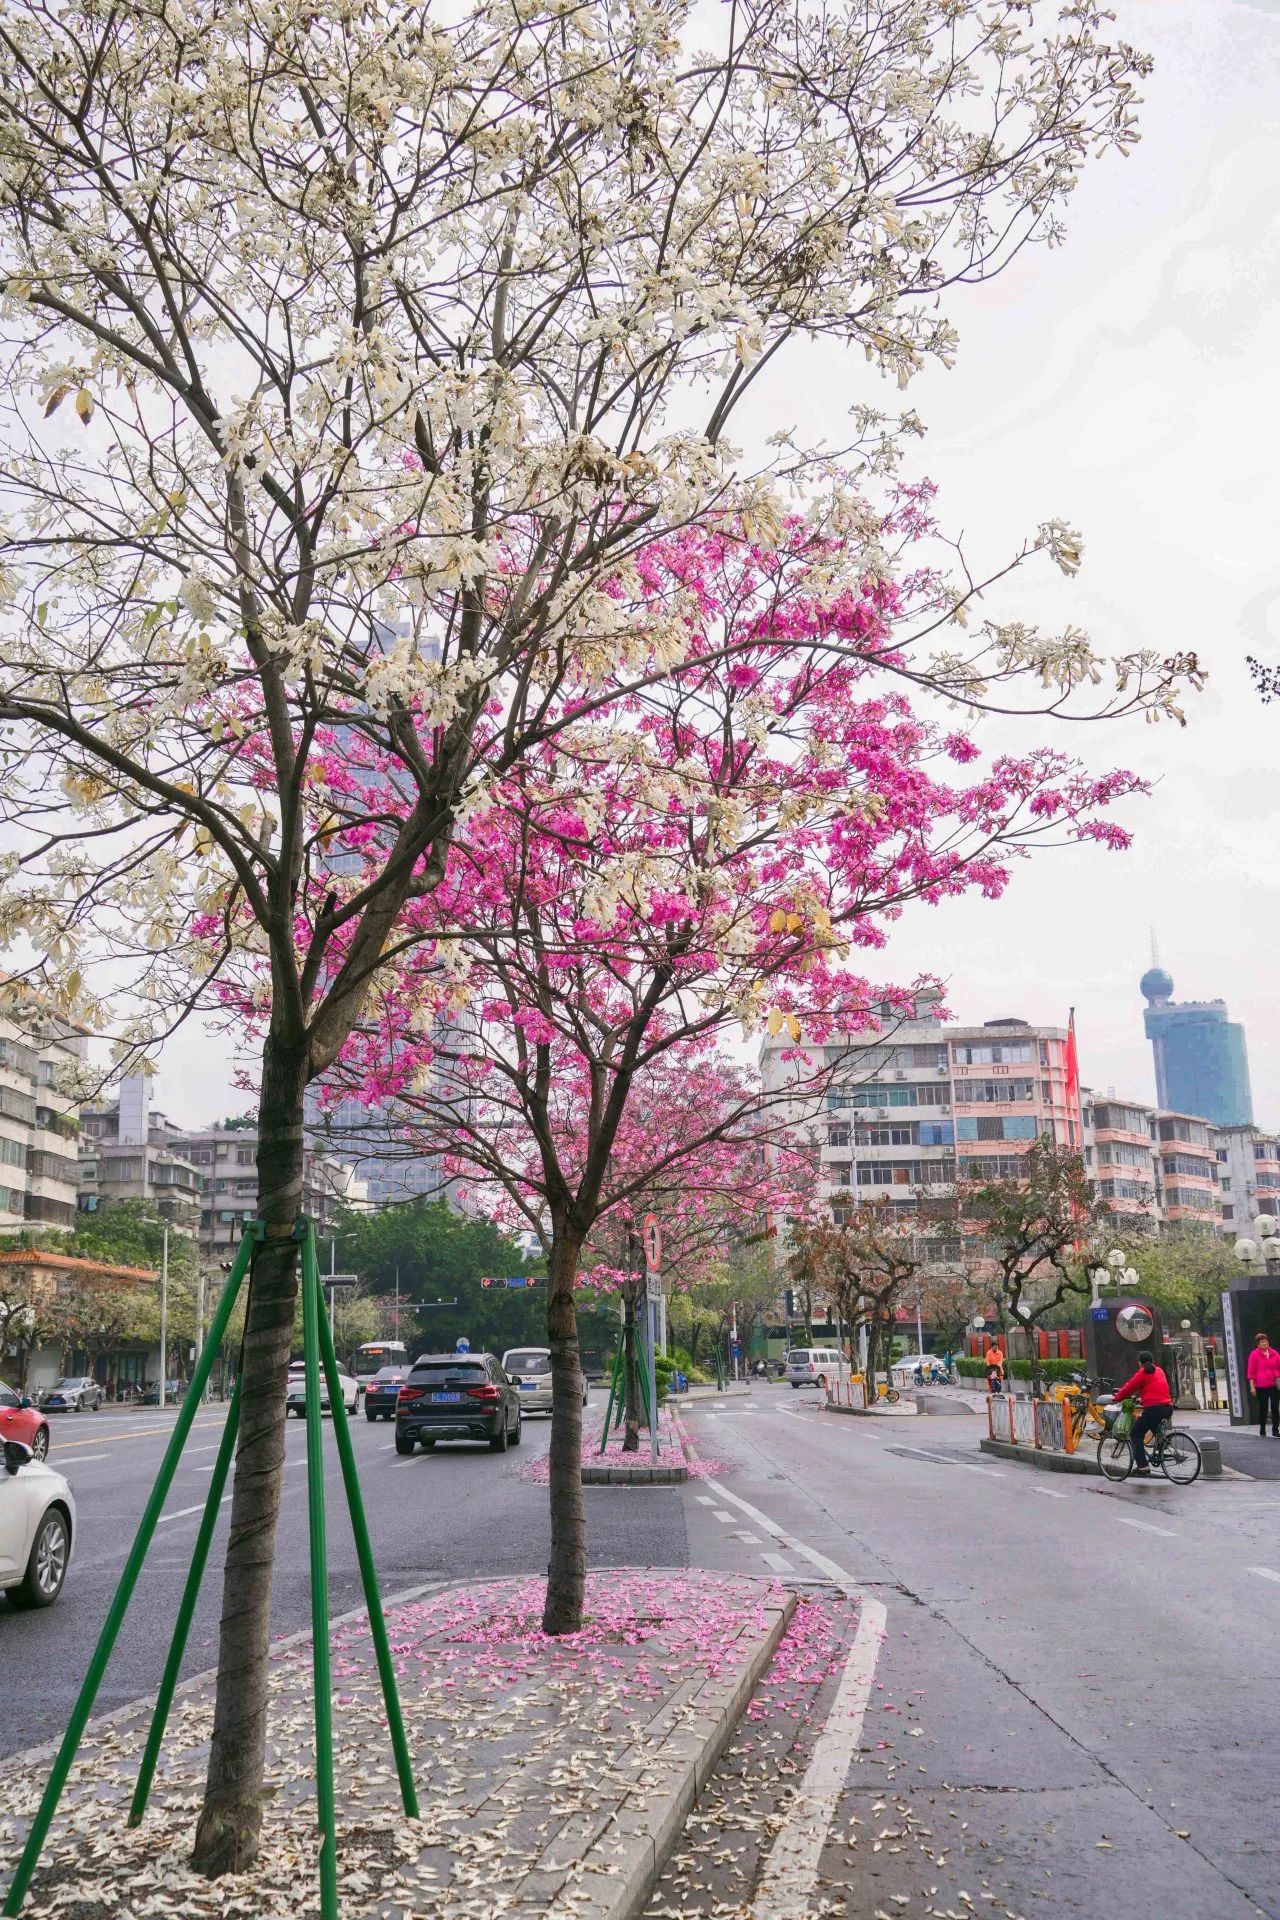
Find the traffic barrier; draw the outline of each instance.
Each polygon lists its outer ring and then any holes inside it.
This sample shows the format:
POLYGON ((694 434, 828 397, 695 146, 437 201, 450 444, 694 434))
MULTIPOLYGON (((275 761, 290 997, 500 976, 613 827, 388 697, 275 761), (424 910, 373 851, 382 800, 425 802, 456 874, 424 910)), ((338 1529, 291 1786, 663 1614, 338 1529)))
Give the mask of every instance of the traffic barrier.
POLYGON ((1063 1402, 1055 1399, 1046 1400, 1010 1395, 987 1395, 989 1435, 992 1439, 1003 1443, 1029 1446, 1048 1451, 1073 1452, 1071 1430, 1063 1402))

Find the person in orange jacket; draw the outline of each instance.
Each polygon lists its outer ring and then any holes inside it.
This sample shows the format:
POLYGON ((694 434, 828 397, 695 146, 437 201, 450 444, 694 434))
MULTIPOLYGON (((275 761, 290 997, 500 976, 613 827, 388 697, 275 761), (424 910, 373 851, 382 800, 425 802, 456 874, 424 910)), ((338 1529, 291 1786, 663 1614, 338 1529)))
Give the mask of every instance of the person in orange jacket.
POLYGON ((998 1342, 987 1349, 985 1356, 989 1394, 999 1394, 1003 1392, 1004 1382, 1005 1356, 998 1342))
POLYGON ((1139 1356, 1139 1369, 1130 1379, 1114 1391, 1113 1398, 1118 1401, 1136 1395, 1141 1409, 1132 1427, 1131 1438, 1136 1464, 1136 1476, 1151 1477, 1151 1470, 1144 1443, 1146 1435, 1153 1432, 1162 1421, 1171 1417, 1173 1412, 1172 1396, 1165 1371, 1158 1366, 1150 1352, 1144 1350, 1139 1356))
POLYGON ((1261 1438, 1266 1436, 1268 1410, 1270 1414, 1272 1436, 1280 1438, 1280 1351, 1272 1347, 1266 1334, 1260 1332, 1247 1363, 1247 1375, 1249 1386, 1257 1398, 1259 1410, 1259 1431, 1261 1438))

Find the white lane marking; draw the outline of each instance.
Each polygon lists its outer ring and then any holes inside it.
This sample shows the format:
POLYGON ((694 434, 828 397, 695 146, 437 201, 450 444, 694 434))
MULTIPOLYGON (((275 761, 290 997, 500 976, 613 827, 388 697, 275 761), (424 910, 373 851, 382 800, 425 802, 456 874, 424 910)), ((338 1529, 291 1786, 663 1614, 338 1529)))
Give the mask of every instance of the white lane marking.
POLYGON ((706 1495, 695 1495, 697 1503, 707 1506, 714 1506, 715 1502, 713 1497, 706 1495))
POLYGON ((706 1483, 715 1490, 720 1498, 736 1506, 755 1523, 782 1545, 806 1559, 835 1583, 848 1597, 856 1597, 857 1589, 850 1575, 827 1556, 790 1535, 761 1510, 728 1489, 712 1477, 706 1483))
POLYGON ((195 1447, 191 1447, 184 1449, 184 1454, 190 1454, 201 1453, 207 1451, 216 1451, 221 1442, 215 1442, 195 1447))
POLYGON ((198 1466, 193 1469, 194 1472, 202 1474, 212 1474, 216 1469, 216 1462, 198 1466))
POLYGON ((1118 1523, 1134 1528, 1169 1537, 1178 1537, 1177 1531, 1155 1525, 1145 1521, 1123 1516, 1116 1516, 1118 1523))
POLYGON ((760 1544, 760 1537, 757 1535, 747 1530, 735 1530, 732 1536, 744 1543, 753 1544, 760 1544))
POLYGON ((1251 1567, 1247 1570, 1254 1575, 1280 1584, 1280 1573, 1265 1567, 1251 1567))
POLYGON ((887 1616, 882 1602, 865 1597, 861 1598, 859 1623, 834 1701, 787 1820, 765 1860, 752 1910, 753 1920, 803 1920, 812 1913, 819 1864, 830 1826, 857 1750, 887 1616))
POLYGON ((795 1572, 793 1563, 781 1554, 769 1553, 763 1553, 760 1559, 775 1572, 782 1574, 795 1572))
POLYGON ((772 1410, 782 1416, 794 1419, 804 1423, 811 1423, 821 1416, 816 1413, 802 1413, 779 1407, 772 1410))
POLYGON ((898 1453, 919 1457, 956 1467, 960 1470, 981 1474, 987 1477, 1009 1477, 1005 1471, 965 1463, 948 1456, 913 1447, 898 1445, 893 1450, 898 1453))
POLYGON ((1036 1486, 1029 1490, 1042 1497, 1051 1497, 1057 1499, 1066 1499, 1071 1497, 1068 1493, 1036 1486))
POLYGON ((390 1442, 379 1446, 378 1451, 386 1451, 391 1450, 394 1445, 394 1442, 390 1442))
POLYGON ((719 1509, 715 1509, 712 1514, 720 1523, 731 1524, 734 1516, 729 1512, 719 1509))
POLYGON ((108 1452, 95 1454, 81 1455, 75 1460, 67 1463, 69 1469, 91 1461, 99 1461, 112 1457, 108 1452))
MULTIPOLYGON (((161 1524, 181 1518, 204 1513, 204 1502, 189 1507, 160 1514, 157 1524, 161 1524)), ((228 1494, 223 1497, 219 1504, 226 1504, 231 1500, 232 1496, 228 1494)))

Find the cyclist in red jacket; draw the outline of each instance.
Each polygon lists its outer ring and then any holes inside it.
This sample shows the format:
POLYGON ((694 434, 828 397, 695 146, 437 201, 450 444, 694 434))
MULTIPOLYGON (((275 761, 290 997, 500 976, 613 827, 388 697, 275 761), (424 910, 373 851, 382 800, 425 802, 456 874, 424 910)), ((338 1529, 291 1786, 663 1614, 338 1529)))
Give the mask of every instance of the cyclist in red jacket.
POLYGON ((1152 1477, 1144 1443, 1146 1435, 1153 1432, 1162 1421, 1171 1417, 1173 1410, 1172 1398, 1167 1378, 1148 1350, 1139 1354, 1139 1369, 1130 1379, 1114 1391, 1114 1399, 1121 1400, 1133 1395, 1139 1399, 1141 1409, 1132 1428, 1131 1437, 1136 1464, 1136 1476, 1152 1477))

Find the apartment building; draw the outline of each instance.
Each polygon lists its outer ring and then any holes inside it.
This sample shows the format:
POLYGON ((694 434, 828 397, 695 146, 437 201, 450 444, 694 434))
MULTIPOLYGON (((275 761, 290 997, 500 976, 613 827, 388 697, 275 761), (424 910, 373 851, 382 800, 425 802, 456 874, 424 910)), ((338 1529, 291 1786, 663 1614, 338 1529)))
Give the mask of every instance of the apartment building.
MULTIPOLYGON (((1081 1147, 1083 1137, 1078 1092, 1069 1084, 1066 1030, 1008 1017, 969 1027, 943 1021, 938 995, 921 994, 912 1020, 887 1019, 881 1034, 851 1036, 813 1060, 833 1075, 821 1101, 797 1102, 794 1123, 798 1134, 815 1142, 825 1195, 837 1220, 862 1201, 885 1198, 913 1209, 919 1191, 946 1193, 959 1181, 1018 1177, 1029 1145, 1044 1134, 1066 1147, 1081 1147)), ((789 1050, 784 1038, 770 1038, 762 1049, 761 1072, 766 1089, 783 1089, 795 1075, 781 1056, 789 1050)))
POLYGON ((1168 1225, 1199 1226, 1220 1230, 1222 1223, 1218 1150, 1219 1130, 1205 1119, 1193 1115, 1157 1110, 1153 1125, 1156 1152, 1159 1216, 1168 1225))
MULTIPOLYGON (((257 1130, 251 1123, 234 1121, 183 1135, 184 1151, 203 1178, 199 1233, 201 1245, 211 1253, 225 1254, 238 1248, 245 1226, 257 1216, 257 1130)), ((304 1158, 303 1211, 314 1220, 322 1238, 343 1207, 367 1204, 368 1184, 346 1166, 308 1146, 304 1158)))
POLYGON ((1249 1234, 1253 1220, 1260 1214, 1280 1215, 1280 1138, 1251 1125, 1218 1129, 1217 1154, 1222 1228, 1227 1237, 1249 1234))
POLYGON ((154 1082, 140 1073, 123 1080, 116 1101, 96 1103, 83 1110, 79 1173, 79 1205, 82 1212, 94 1212, 102 1205, 129 1200, 148 1201, 176 1230, 192 1237, 199 1231, 203 1175, 186 1152, 183 1132, 152 1104, 154 1082))
POLYGON ((58 1081, 85 1058, 88 1033, 52 1013, 40 996, 22 984, 9 981, 0 1000, 0 1235, 35 1225, 73 1230, 76 1217, 79 1121, 77 1102, 59 1090, 58 1081))
MULTIPOLYGON (((250 1121, 233 1120, 205 1129, 180 1128, 152 1104, 153 1081, 139 1074, 123 1081, 117 1099, 85 1110, 85 1138, 80 1161, 80 1208, 86 1212, 114 1200, 148 1200, 178 1230, 196 1237, 209 1253, 224 1253, 238 1246, 245 1224, 257 1216, 257 1132, 250 1121)), ((368 1184, 348 1167, 311 1146, 306 1152, 303 1207, 323 1231, 343 1205, 364 1205, 368 1200, 368 1184)))
POLYGON ((1144 1103, 1116 1096, 1113 1089, 1103 1096, 1087 1089, 1081 1091, 1085 1170, 1118 1223, 1135 1234, 1155 1231, 1161 1218, 1155 1125, 1157 1111, 1144 1103))

